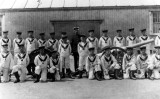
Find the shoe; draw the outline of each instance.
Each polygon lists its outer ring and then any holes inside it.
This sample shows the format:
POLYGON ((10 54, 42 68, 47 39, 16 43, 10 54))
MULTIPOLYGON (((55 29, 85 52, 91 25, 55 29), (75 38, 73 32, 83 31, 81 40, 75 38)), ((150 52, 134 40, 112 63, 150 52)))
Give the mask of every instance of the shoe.
POLYGON ((52 78, 51 82, 54 82, 55 80, 55 73, 51 73, 51 80, 52 78))
POLYGON ((118 80, 122 80, 124 78, 120 77, 120 70, 119 69, 115 69, 114 71, 114 75, 115 77, 114 78, 118 80))
POLYGON ((36 74, 36 80, 33 82, 35 83, 39 82, 40 76, 41 75, 36 74))
POLYGON ((20 81, 18 72, 16 72, 14 73, 16 80, 13 82, 16 83, 20 82, 20 81))
POLYGON ((71 71, 70 69, 66 69, 67 74, 68 72, 68 77, 72 79, 76 79, 72 76, 71 71))
POLYGON ((99 81, 101 81, 102 80, 100 76, 101 76, 101 71, 97 71, 96 73, 95 71, 95 78, 99 81))
POLYGON ((83 71, 79 71, 79 74, 78 79, 81 79, 83 74, 83 71))

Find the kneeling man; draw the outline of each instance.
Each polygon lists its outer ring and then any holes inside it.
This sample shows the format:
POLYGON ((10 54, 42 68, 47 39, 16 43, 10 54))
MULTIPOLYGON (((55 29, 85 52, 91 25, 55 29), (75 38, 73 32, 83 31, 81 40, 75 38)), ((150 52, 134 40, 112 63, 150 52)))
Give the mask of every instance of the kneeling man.
POLYGON ((49 64, 49 56, 45 53, 44 49, 46 48, 43 46, 41 47, 39 47, 40 52, 35 58, 34 62, 36 66, 35 71, 36 77, 36 81, 34 83, 40 82, 39 81, 41 77, 41 79, 42 82, 46 82, 47 80, 47 68, 49 64))
POLYGON ((24 81, 26 78, 27 72, 28 74, 27 67, 29 64, 29 60, 30 62, 28 54, 25 53, 24 44, 20 45, 18 45, 20 50, 20 52, 16 54, 15 53, 14 62, 15 66, 14 64, 12 71, 12 74, 14 74, 16 79, 14 82, 15 83, 22 81, 24 81))
POLYGON ((104 47, 102 50, 104 51, 104 54, 101 58, 101 63, 103 70, 104 79, 110 79, 110 75, 109 72, 112 71, 113 71, 114 75, 114 78, 117 79, 122 79, 119 74, 120 74, 120 67, 118 63, 117 62, 117 61, 113 55, 111 55, 110 46, 106 46, 108 47, 104 47))

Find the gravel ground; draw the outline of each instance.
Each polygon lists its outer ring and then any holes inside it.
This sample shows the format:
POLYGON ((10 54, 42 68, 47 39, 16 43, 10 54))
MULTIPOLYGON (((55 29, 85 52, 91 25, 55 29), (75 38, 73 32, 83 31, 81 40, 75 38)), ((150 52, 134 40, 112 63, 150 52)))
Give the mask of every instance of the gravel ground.
POLYGON ((13 82, 5 83, 0 83, 0 99, 160 99, 160 80, 153 80, 155 81, 147 80, 120 80, 106 80, 102 81, 90 80, 84 78, 82 79, 65 79, 61 81, 56 82, 38 83, 34 84, 32 80, 29 80, 26 82, 14 84, 13 82))

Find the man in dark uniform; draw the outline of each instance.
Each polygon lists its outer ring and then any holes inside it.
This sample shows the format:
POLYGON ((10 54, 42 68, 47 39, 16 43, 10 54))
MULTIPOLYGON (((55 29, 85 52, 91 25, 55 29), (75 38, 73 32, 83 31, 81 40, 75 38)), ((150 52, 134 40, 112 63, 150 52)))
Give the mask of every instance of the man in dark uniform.
POLYGON ((72 54, 73 52, 74 61, 75 69, 79 68, 78 67, 78 60, 79 56, 77 48, 77 46, 80 41, 79 27, 75 27, 73 28, 74 32, 74 33, 71 40, 72 54))

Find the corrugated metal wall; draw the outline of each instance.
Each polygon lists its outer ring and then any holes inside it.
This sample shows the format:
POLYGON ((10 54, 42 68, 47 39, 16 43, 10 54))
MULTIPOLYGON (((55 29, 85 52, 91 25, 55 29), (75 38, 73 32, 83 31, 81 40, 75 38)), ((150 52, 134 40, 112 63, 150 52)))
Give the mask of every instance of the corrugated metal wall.
POLYGON ((24 32, 23 37, 26 37, 28 29, 29 30, 34 30, 37 38, 37 33, 41 32, 45 32, 48 33, 54 30, 53 26, 50 22, 51 20, 55 21, 56 20, 103 20, 103 21, 100 26, 100 31, 104 29, 108 29, 109 31, 109 36, 111 36, 113 38, 116 34, 116 30, 118 29, 122 29, 123 31, 123 35, 126 36, 128 35, 128 29, 134 26, 136 34, 138 37, 140 34, 140 29, 146 28, 149 29, 149 9, 126 9, 112 10, 114 9, 108 10, 103 10, 73 10, 47 11, 42 11, 16 12, 6 12, 5 15, 5 30, 9 30, 10 34, 9 36, 13 39, 15 36, 16 31, 20 31, 24 32))

